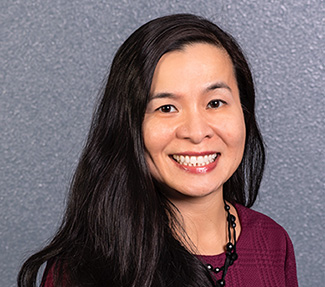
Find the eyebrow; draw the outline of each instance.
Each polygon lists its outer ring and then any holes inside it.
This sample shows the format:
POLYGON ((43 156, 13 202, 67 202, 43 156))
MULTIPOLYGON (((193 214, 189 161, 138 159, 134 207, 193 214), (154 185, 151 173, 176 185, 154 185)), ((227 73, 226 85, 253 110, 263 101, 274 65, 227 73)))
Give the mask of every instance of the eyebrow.
POLYGON ((229 89, 227 90, 232 91, 230 87, 226 84, 223 82, 219 82, 212 84, 206 88, 206 91, 209 91, 217 89, 229 89))
MULTIPOLYGON (((151 95, 149 101, 151 101, 155 99, 164 99, 162 98, 176 99, 180 97, 176 95, 175 94, 166 92, 165 92, 161 92, 163 93, 159 93, 151 95)), ((232 91, 230 87, 226 84, 223 82, 218 82, 210 85, 204 90, 208 92, 211 91, 218 89, 226 89, 230 91, 230 92, 232 91)))
POLYGON ((161 99, 166 98, 175 99, 179 98, 178 96, 172 93, 164 92, 160 93, 159 93, 151 95, 149 101, 151 101, 155 99, 161 99))

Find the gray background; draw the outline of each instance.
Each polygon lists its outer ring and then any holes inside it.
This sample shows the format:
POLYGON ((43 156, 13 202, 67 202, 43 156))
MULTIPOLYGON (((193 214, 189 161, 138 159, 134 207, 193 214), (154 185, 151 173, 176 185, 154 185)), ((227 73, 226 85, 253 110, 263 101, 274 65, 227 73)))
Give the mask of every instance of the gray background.
POLYGON ((0 114, 1 125, 0 168, 0 286, 14 286, 19 267, 26 257, 43 246, 59 225, 64 207, 66 192, 87 132, 98 91, 107 73, 111 60, 119 45, 140 25, 155 17, 178 12, 190 12, 207 17, 235 36, 248 56, 256 82, 258 119, 268 147, 267 169, 255 208, 272 217, 288 231, 295 248, 300 286, 320 286, 324 280, 324 171, 325 167, 324 152, 324 28, 324 1, 319 0, 257 1, 238 1, 204 0, 200 1, 122 0, 118 1, 90 0, 71 1, 65 0, 1 0, 1 46, 0 71, 1 91, 0 114))

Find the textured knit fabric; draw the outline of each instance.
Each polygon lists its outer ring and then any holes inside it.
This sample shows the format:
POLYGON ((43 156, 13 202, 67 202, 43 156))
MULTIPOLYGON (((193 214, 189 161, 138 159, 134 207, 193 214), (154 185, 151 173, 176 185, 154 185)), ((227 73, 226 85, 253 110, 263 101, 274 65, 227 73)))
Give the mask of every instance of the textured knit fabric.
MULTIPOLYGON (((284 229, 270 218, 260 213, 237 204, 235 205, 241 225, 241 232, 237 242, 237 250, 238 258, 233 265, 229 267, 225 280, 227 287, 272 287, 298 287, 296 271, 296 265, 293 247, 290 238, 284 229)), ((211 264, 214 268, 223 266, 225 259, 225 253, 214 256, 197 256, 202 262, 211 264)), ((221 274, 217 274, 218 279, 221 274)))
MULTIPOLYGON (((297 281, 295 257, 293 247, 289 237, 284 229, 270 218, 262 214, 237 204, 235 206, 237 211, 241 225, 241 232, 237 242, 237 248, 238 258, 233 265, 229 267, 225 280, 227 287, 298 287, 297 281)), ((224 264, 225 258, 225 253, 214 256, 197 256, 202 262, 211 264, 214 267, 220 267, 224 264)), ((46 279, 45 287, 53 287, 53 270, 50 271, 46 279)), ((66 283, 62 286, 68 286, 66 283)))

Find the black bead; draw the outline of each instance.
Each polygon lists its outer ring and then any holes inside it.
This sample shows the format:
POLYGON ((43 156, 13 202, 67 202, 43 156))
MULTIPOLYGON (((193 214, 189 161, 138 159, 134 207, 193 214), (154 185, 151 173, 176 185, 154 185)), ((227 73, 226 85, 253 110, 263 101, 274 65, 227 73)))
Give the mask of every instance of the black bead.
POLYGON ((224 265, 220 267, 213 268, 211 264, 207 264, 207 269, 217 274, 221 271, 223 271, 224 272, 222 277, 223 279, 216 281, 216 287, 219 286, 225 286, 226 284, 224 278, 225 277, 227 270, 229 266, 233 265, 234 261, 237 260, 238 256, 236 252, 236 238, 233 239, 235 243, 231 243, 232 234, 231 233, 230 229, 233 228, 233 234, 235 238, 236 236, 236 231, 235 229, 236 225, 235 220, 236 222, 236 217, 230 213, 230 206, 225 202, 223 203, 225 203, 224 207, 227 213, 227 217, 226 217, 228 225, 228 233, 229 241, 226 246, 226 259, 224 265))
POLYGON ((231 242, 228 242, 226 246, 226 250, 230 252, 233 250, 234 246, 231 242))
POLYGON ((231 260, 236 261, 238 258, 238 254, 235 252, 231 254, 231 260))
POLYGON ((216 282, 218 282, 220 286, 225 286, 225 280, 221 279, 216 282))

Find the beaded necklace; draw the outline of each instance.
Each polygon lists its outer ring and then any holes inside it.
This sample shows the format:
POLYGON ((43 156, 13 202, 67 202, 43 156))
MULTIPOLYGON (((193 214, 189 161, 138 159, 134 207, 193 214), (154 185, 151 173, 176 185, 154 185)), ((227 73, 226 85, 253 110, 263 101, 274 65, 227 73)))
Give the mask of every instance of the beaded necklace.
POLYGON ((222 275, 221 279, 217 280, 217 281, 215 286, 218 287, 222 286, 221 287, 226 285, 225 281, 225 277, 229 267, 230 266, 237 260, 238 256, 236 252, 236 231, 235 229, 236 225, 235 220, 236 222, 236 217, 230 213, 230 207, 225 201, 224 203, 224 207, 227 213, 228 233, 228 238, 229 240, 226 246, 226 257, 224 265, 221 267, 214 267, 210 264, 207 264, 207 269, 217 274, 222 271, 222 275), (233 244, 232 242, 231 227, 233 230, 233 244))

